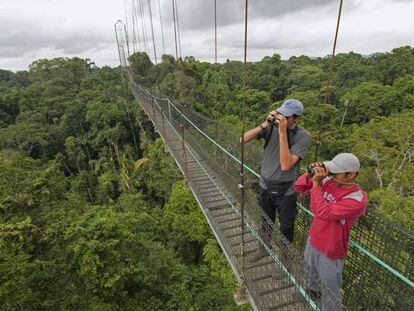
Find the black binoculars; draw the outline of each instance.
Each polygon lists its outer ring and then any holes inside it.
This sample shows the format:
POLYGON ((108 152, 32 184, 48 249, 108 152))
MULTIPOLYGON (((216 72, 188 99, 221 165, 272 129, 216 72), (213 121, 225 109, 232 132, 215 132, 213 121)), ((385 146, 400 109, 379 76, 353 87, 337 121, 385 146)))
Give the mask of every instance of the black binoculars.
MULTIPOLYGON (((316 173, 314 169, 315 166, 314 166, 309 165, 307 169, 307 172, 309 177, 313 177, 315 174, 316 173)), ((324 164, 320 165, 318 165, 315 167, 322 167, 326 169, 324 164)))

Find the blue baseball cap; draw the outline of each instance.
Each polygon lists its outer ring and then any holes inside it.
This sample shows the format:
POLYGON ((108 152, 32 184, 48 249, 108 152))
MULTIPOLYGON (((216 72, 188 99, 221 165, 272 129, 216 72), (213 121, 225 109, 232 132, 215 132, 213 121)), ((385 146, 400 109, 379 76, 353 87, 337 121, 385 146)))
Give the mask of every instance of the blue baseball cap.
POLYGON ((288 99, 277 109, 275 110, 284 116, 289 117, 293 115, 297 115, 299 116, 303 114, 303 112, 304 108, 302 103, 298 100, 294 99, 288 99))

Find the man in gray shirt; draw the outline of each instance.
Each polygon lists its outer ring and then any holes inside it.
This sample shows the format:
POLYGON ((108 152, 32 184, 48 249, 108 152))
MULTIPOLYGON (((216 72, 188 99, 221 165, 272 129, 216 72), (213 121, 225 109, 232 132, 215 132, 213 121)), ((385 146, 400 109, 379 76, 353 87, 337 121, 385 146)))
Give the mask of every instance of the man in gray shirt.
MULTIPOLYGON (((294 235, 294 222, 297 211, 296 202, 296 194, 293 185, 298 165, 300 159, 304 159, 311 142, 311 136, 309 132, 297 125, 297 121, 303 113, 303 105, 300 101, 293 99, 288 99, 277 109, 269 114, 266 121, 257 127, 247 131, 244 135, 244 142, 248 142, 256 138, 265 140, 265 144, 261 169, 261 174, 259 182, 260 188, 260 206, 265 213, 271 220, 274 224, 277 210, 280 224, 280 231, 290 243, 293 243, 294 235)), ((251 257, 251 261, 258 260, 266 255, 266 251, 263 245, 259 241, 259 247, 255 256, 251 257)), ((262 219, 262 234, 272 234, 266 231, 265 219, 262 219)), ((286 255, 282 252, 282 256, 286 255)))

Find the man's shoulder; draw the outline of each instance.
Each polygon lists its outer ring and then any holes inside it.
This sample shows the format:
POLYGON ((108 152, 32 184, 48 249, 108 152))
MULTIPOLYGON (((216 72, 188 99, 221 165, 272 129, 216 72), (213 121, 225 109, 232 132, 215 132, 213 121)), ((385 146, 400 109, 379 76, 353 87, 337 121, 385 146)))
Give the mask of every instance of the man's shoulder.
POLYGON ((308 131, 304 128, 298 125, 297 126, 297 133, 296 135, 303 137, 309 137, 310 139, 311 135, 309 131, 308 131))

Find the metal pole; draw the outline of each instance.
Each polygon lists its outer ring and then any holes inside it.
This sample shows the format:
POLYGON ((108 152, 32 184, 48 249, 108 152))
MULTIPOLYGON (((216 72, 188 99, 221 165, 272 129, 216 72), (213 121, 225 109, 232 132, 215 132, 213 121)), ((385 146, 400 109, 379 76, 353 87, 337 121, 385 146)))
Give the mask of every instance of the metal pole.
POLYGON ((152 113, 154 125, 155 125, 155 108, 154 105, 155 107, 154 101, 153 99, 152 104, 152 113))
POLYGON ((185 139, 184 137, 185 129, 183 124, 180 124, 181 130, 181 137, 182 143, 183 157, 184 163, 183 167, 184 171, 184 182, 186 187, 188 186, 187 173, 187 161, 185 145, 185 139))
POLYGON ((161 113, 162 121, 162 129, 165 140, 167 141, 167 136, 165 130, 165 117, 163 113, 161 113))
POLYGON ((168 106, 169 120, 172 125, 171 107, 169 100, 168 102, 168 106))

